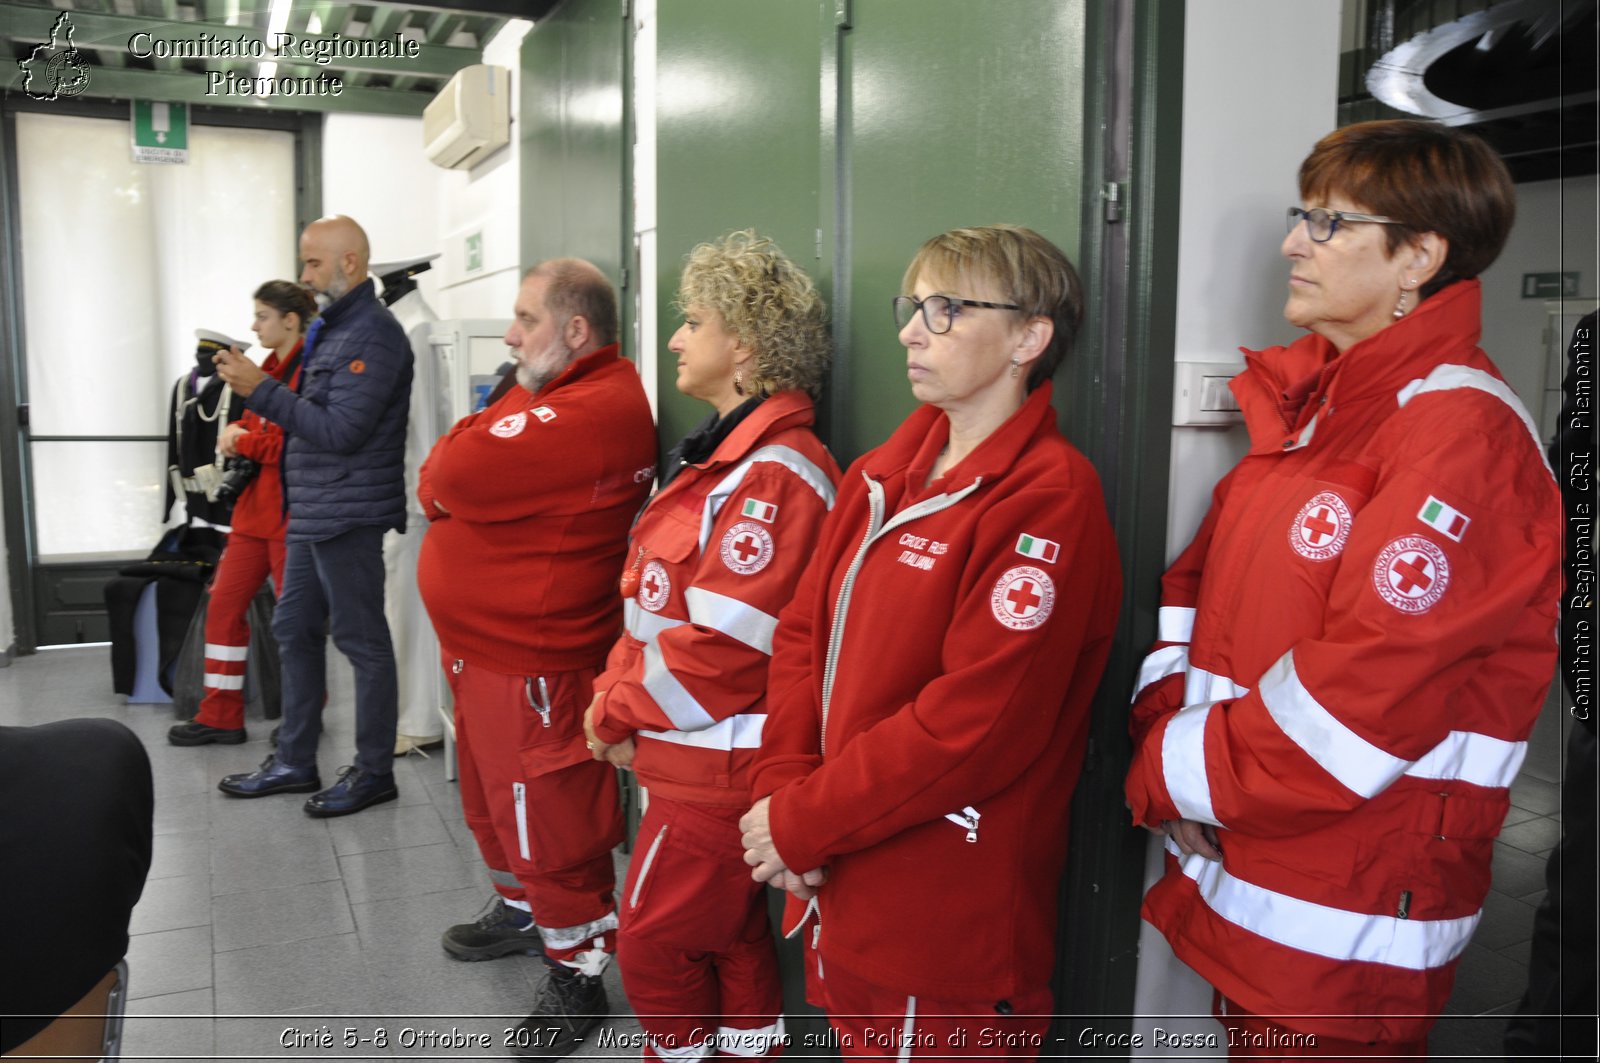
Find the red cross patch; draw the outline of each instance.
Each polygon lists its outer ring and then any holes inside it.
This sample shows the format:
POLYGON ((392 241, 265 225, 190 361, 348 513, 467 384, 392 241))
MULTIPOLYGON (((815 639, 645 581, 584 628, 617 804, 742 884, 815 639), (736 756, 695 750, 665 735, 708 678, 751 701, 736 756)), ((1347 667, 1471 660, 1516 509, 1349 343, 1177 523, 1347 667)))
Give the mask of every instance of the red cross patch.
POLYGON ((1378 554, 1373 571, 1373 585, 1379 596, 1399 611, 1409 614, 1418 614, 1428 611, 1440 600, 1448 585, 1450 577, 1449 561, 1443 549, 1423 536, 1403 536, 1393 540, 1378 554))
POLYGON ((1028 566, 1017 566, 1006 571, 997 581, 991 593, 991 608, 996 619, 1004 626, 1013 630, 1029 630, 1039 627, 1049 618, 1055 599, 1054 585, 1049 575, 1039 568, 1028 566))
POLYGON ((1349 507, 1339 495, 1329 490, 1315 495, 1298 511, 1289 529, 1289 543, 1296 553, 1311 560, 1320 561, 1339 556, 1348 540, 1353 520, 1349 507))
POLYGON ((643 567, 639 580, 638 601, 642 607, 652 612, 658 612, 666 603, 670 594, 671 586, 669 577, 664 565, 658 560, 652 559, 643 567))
POLYGON ((502 418, 489 428, 491 434, 501 438, 510 438, 520 434, 525 428, 527 421, 527 416, 525 412, 519 412, 502 418))
POLYGON ((744 575, 754 574, 765 568, 772 558, 774 551, 772 535, 764 525, 751 521, 740 521, 732 526, 723 536, 720 547, 720 555, 725 565, 733 572, 744 575))

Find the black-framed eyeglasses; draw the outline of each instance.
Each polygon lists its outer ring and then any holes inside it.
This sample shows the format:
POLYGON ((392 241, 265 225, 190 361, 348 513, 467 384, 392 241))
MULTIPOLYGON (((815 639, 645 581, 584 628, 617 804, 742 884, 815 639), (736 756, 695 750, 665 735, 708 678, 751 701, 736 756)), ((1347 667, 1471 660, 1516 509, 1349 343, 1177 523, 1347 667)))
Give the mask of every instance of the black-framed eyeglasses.
POLYGON ((911 320, 919 308, 929 332, 933 334, 943 334, 949 332, 958 313, 957 307, 972 307, 1011 310, 1021 310, 1017 305, 965 299, 936 294, 920 300, 908 295, 894 296, 893 305, 897 328, 903 329, 911 320))
POLYGON ((1406 224, 1400 221, 1383 216, 1318 208, 1306 209, 1298 207, 1288 207, 1286 214, 1286 231, 1292 232, 1296 224, 1303 219, 1311 239, 1319 243, 1330 241, 1341 223, 1358 222, 1385 224, 1406 224))

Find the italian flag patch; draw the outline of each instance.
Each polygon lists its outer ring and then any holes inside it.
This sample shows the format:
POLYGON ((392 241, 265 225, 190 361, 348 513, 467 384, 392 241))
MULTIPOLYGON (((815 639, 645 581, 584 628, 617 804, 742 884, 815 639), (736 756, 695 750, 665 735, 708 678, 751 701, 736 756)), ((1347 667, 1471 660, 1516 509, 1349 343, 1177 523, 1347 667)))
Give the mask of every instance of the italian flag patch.
POLYGON ((1430 494, 1418 515, 1418 519, 1452 540, 1460 542, 1471 519, 1462 513, 1430 494))
POLYGON ((754 498, 745 499, 741 512, 743 516, 755 519, 770 524, 774 522, 778 507, 770 503, 754 498))
POLYGON ((1048 562, 1055 562, 1059 553, 1059 543, 1027 534, 1021 534, 1016 545, 1016 551, 1023 556, 1048 562))

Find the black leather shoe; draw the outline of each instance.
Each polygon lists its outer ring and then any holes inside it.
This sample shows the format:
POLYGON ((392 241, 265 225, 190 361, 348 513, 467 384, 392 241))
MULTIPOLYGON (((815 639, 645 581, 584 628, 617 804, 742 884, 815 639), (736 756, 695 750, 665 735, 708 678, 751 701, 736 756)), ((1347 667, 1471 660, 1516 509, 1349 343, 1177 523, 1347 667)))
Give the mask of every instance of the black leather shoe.
POLYGON ((217 785, 220 790, 233 796, 250 798, 279 793, 312 792, 321 788, 320 777, 315 767, 298 769, 277 762, 275 756, 270 754, 256 771, 225 776, 217 785))
POLYGON ((442 934, 443 949, 454 958, 466 961, 480 961, 513 954, 539 954, 542 950, 542 937, 530 914, 508 904, 496 893, 474 922, 451 926, 442 934))
POLYGON ((392 774, 374 774, 353 766, 346 766, 339 769, 340 780, 327 789, 313 795, 304 806, 307 814, 316 817, 329 817, 347 815, 377 804, 393 800, 399 796, 392 774))
POLYGON ((240 744, 247 740, 247 731, 243 728, 229 729, 212 727, 193 720, 172 726, 168 732, 169 743, 178 746, 195 746, 209 744, 240 744))

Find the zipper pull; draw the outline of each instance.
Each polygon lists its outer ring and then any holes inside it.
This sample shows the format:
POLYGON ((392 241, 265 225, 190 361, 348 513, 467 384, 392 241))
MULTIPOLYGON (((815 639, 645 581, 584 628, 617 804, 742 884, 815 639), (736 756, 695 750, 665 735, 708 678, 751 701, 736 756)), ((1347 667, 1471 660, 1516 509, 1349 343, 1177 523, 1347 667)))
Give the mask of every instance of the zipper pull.
POLYGON ((549 728, 551 724, 551 711, 546 680, 541 675, 538 679, 541 697, 541 701, 535 701, 533 690, 533 677, 525 677, 525 693, 529 704, 539 715, 545 728, 549 728))
POLYGON ((1408 918, 1410 904, 1413 896, 1412 891, 1402 891, 1396 913, 1397 918, 1402 919, 1408 918))
POLYGON ((947 814, 944 818, 957 825, 966 828, 967 832, 965 840, 969 843, 976 843, 978 839, 978 830, 981 813, 971 806, 967 806, 959 812, 947 814))

